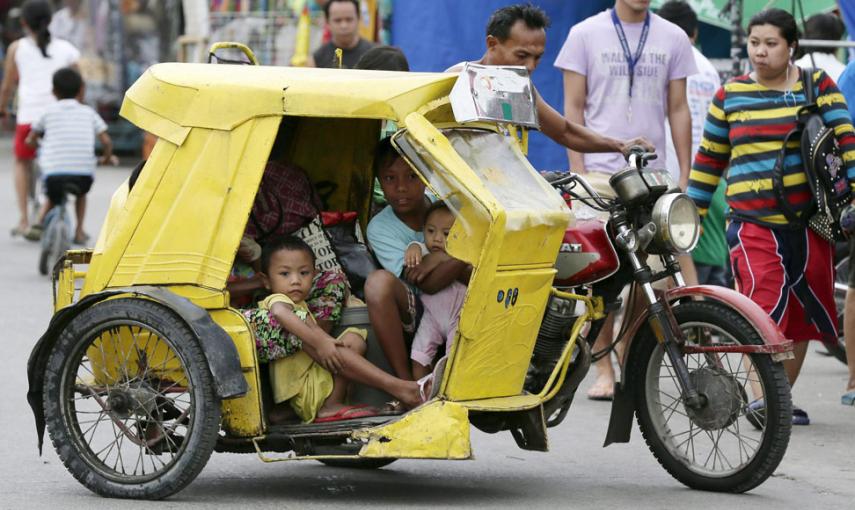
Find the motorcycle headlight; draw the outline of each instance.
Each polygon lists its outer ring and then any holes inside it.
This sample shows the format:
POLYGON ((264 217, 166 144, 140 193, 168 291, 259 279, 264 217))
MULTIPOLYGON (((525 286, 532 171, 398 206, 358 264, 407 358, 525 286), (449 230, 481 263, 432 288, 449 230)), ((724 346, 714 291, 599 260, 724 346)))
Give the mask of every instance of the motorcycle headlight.
POLYGON ((656 241, 662 246, 675 253, 682 254, 690 252, 697 244, 700 228, 700 219, 694 202, 686 195, 682 193, 669 193, 659 198, 654 205, 652 213, 652 220, 656 227, 656 241))

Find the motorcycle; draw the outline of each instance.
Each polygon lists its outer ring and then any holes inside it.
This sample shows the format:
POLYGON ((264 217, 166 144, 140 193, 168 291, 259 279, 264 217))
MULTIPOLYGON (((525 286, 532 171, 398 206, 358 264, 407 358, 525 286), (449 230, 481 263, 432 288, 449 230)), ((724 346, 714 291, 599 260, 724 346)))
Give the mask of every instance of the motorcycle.
MULTIPOLYGON (((563 420, 595 354, 591 347, 607 313, 620 307, 619 290, 629 281, 648 300, 617 339, 627 346, 606 443, 628 442, 634 413, 652 452, 677 480, 697 489, 744 492, 763 482, 781 461, 790 435, 790 390, 778 359, 792 351, 776 326, 751 300, 726 289, 684 286, 674 254, 690 250, 700 230, 695 205, 668 182, 664 173, 642 167, 651 155, 635 153, 628 168, 611 179, 617 198, 600 197, 577 175, 552 184, 609 214, 608 225, 581 221, 565 232, 573 214, 524 157, 527 129, 538 127, 533 91, 525 69, 466 65, 460 75, 166 63, 150 67, 126 93, 121 115, 159 138, 148 160, 116 190, 94 249, 68 251, 52 269, 54 313, 28 362, 29 395, 40 451, 46 433, 68 471, 89 490, 107 497, 161 499, 181 491, 198 475, 214 451, 257 454, 263 462, 312 460, 339 467, 380 468, 400 459, 471 460, 470 425, 488 432, 509 431, 520 448, 546 451, 548 430, 563 420), (268 368, 257 355, 255 330, 230 302, 227 280, 275 141, 283 129, 291 140, 284 157, 304 168, 312 183, 330 183, 329 208, 337 212, 356 211, 361 229, 371 217, 372 164, 382 125, 390 120, 398 126, 391 144, 433 192, 456 213, 447 244, 448 254, 473 266, 453 344, 423 404, 404 411, 330 422, 271 422, 268 368), (677 286, 661 293, 651 283, 670 277, 677 286), (665 270, 652 271, 647 256, 661 256, 665 270), (763 410, 748 404, 764 400, 763 410)), ((366 307, 356 302, 345 307, 339 327, 370 328, 366 307)), ((369 330, 367 358, 382 352, 369 330)), ((251 49, 230 43, 245 53, 255 63, 251 49)))
MULTIPOLYGON (((739 492, 751 489, 771 475, 783 456, 790 436, 791 396, 781 360, 791 355, 792 343, 784 339, 776 324, 754 303, 734 290, 713 286, 686 286, 676 256, 691 251, 700 233, 697 211, 689 196, 679 192, 666 171, 646 166, 656 156, 637 149, 628 157, 629 166, 609 179, 615 198, 600 196, 580 174, 547 175, 553 187, 574 203, 582 203, 608 217, 607 221, 584 219, 566 231, 556 263, 555 293, 548 305, 534 351, 525 389, 535 392, 546 383, 574 316, 573 302, 563 293, 590 294, 604 312, 592 322, 574 363, 584 367, 609 354, 621 343, 625 345, 605 445, 629 441, 633 412, 651 452, 674 478, 693 488, 739 492), (608 313, 621 309, 628 310, 616 340, 601 352, 590 352, 608 313), (672 287, 664 291, 654 288, 654 282, 671 279, 672 287), (657 271, 651 268, 650 257, 660 257, 663 269, 657 271), (626 306, 619 296, 626 285, 632 285, 626 306), (765 402, 765 411, 758 414, 752 402, 765 402), (640 296, 641 306, 633 306, 640 296)), ((545 405, 550 427, 559 424, 566 415, 576 388, 568 388, 545 405)))

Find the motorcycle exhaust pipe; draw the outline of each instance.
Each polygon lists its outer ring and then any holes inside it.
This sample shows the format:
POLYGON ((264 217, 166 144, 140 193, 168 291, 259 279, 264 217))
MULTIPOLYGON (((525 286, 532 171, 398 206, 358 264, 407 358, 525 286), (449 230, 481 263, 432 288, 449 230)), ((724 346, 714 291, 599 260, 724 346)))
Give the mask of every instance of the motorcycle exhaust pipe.
POLYGON ((546 425, 550 428, 560 424, 566 416, 578 388, 590 369, 592 354, 590 345, 585 341, 577 341, 576 345, 579 349, 577 356, 570 364, 567 377, 558 392, 548 401, 543 404, 543 411, 547 421, 546 425), (551 416, 558 410, 558 414, 554 417, 551 416))

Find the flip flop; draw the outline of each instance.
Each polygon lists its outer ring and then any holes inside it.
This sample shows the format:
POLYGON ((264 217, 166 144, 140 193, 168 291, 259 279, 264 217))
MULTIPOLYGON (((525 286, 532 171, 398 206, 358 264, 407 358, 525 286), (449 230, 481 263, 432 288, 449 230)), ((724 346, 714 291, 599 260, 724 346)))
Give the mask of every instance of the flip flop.
POLYGON ((44 229, 42 225, 32 225, 23 235, 24 238, 30 241, 37 241, 41 240, 42 234, 44 229))
POLYGON ((841 404, 849 406, 855 406, 855 390, 851 390, 841 396, 841 404))
POLYGON ((435 399, 439 392, 439 387, 444 375, 444 373, 447 363, 447 356, 443 356, 437 363, 432 373, 418 380, 417 382, 419 389, 419 395, 422 403, 435 399), (432 383, 430 392, 425 393, 425 387, 428 383, 432 383))
POLYGON ((805 426, 810 424, 810 420, 808 414, 802 409, 794 406, 792 413, 792 425, 805 426))
POLYGON ((379 412, 375 409, 371 408, 364 404, 360 404, 358 405, 352 405, 344 406, 335 413, 328 416, 316 418, 313 423, 325 423, 351 420, 361 418, 377 416, 379 412))
POLYGON ((745 418, 758 430, 762 430, 765 425, 765 401, 762 399, 757 399, 746 406, 745 418))

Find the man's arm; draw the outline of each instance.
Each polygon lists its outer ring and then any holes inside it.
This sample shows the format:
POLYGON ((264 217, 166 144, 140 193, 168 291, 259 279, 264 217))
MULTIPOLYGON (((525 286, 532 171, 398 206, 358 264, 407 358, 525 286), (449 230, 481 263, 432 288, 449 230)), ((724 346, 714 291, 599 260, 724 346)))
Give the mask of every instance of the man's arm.
MULTIPOLYGON (((564 97, 564 113, 567 120, 576 123, 580 125, 584 125, 584 110, 587 92, 587 85, 585 76, 572 71, 563 71, 564 97)), ((577 173, 585 173, 584 162, 584 158, 580 152, 568 150, 568 156, 571 170, 577 173)))
POLYGON ((7 112, 7 108, 12 95, 18 82, 18 72, 15 60, 15 56, 17 49, 18 41, 14 41, 9 47, 4 64, 4 71, 2 83, 0 86, 0 116, 6 117, 7 112))
POLYGON ((689 175, 691 167, 691 148, 692 138, 691 113, 688 105, 686 91, 686 78, 670 80, 668 87, 668 118, 671 128, 672 141, 677 155, 680 170, 679 185, 681 189, 686 190, 688 185, 689 175))
POLYGON ((112 153, 113 149, 112 141, 107 132, 103 131, 104 132, 99 133, 98 138, 102 145, 102 156, 99 162, 102 164, 117 164, 118 162, 116 159, 114 163, 114 157, 112 153))
POLYGON ((558 143, 572 150, 583 152, 621 152, 624 143, 616 139, 601 135, 587 128, 581 123, 570 121, 566 119, 555 110, 535 91, 537 111, 543 133, 558 143))

